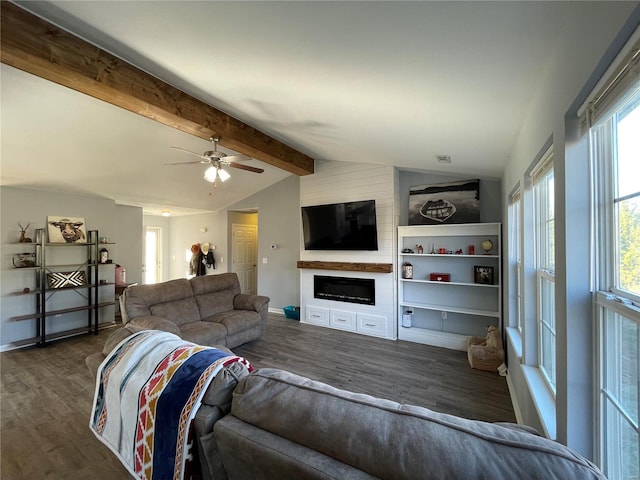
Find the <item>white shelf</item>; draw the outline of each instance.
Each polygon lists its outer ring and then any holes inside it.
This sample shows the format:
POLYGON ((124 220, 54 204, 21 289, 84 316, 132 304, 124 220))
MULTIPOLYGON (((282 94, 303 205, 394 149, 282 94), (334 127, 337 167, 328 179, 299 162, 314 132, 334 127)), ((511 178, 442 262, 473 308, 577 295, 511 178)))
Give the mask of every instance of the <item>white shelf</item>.
POLYGON ((404 309, 408 307, 419 309, 457 313, 468 315, 483 316, 487 317, 500 318, 500 312, 496 311, 484 310, 467 308, 463 308, 441 305, 420 303, 418 302, 401 302, 400 306, 404 309))
POLYGON ((461 286, 468 287, 498 288, 501 286, 497 284, 483 284, 479 283, 459 282, 453 282, 435 281, 419 279, 406 279, 402 278, 400 279, 402 282, 415 283, 423 283, 443 285, 461 286))
POLYGON ((485 336, 487 323, 501 327, 502 308, 501 233, 501 224, 497 223, 457 224, 404 226, 398 227, 398 339, 466 351, 466 337, 471 336, 485 336), (477 272, 476 267, 485 267, 493 271, 493 284, 477 283, 473 280, 477 272), (416 251, 416 245, 421 245, 425 252, 442 249, 453 253, 403 253, 404 248, 416 251), (402 267, 405 262, 413 265, 413 279, 402 278, 402 267), (437 273, 447 273, 452 281, 446 282, 429 280, 430 274, 437 273), (413 311, 411 327, 402 327, 402 316, 409 309, 413 311), (492 240, 493 248, 489 254, 484 254, 480 244, 487 239, 492 240), (472 247, 479 253, 471 255, 467 253, 472 247), (455 254, 458 250, 466 253, 455 254))
POLYGON ((424 253, 420 254, 416 253, 401 253, 401 256, 406 257, 433 257, 456 258, 472 258, 476 259, 489 258, 500 258, 500 256, 492 254, 484 255, 453 254, 438 254, 424 253))

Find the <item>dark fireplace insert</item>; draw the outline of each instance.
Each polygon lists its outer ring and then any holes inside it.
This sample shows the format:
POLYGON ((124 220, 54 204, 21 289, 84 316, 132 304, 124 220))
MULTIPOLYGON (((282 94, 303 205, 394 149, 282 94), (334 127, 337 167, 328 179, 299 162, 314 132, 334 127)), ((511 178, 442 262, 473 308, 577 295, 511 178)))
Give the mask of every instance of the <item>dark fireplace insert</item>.
POLYGON ((362 304, 371 305, 375 305, 375 279, 324 276, 314 275, 314 298, 362 304))

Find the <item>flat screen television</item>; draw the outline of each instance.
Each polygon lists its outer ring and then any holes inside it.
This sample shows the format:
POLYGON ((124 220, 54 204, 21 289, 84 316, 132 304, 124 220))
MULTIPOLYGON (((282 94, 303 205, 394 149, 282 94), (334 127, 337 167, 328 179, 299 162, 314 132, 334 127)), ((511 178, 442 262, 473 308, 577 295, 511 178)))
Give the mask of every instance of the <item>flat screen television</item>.
POLYGON ((302 207, 302 220, 304 243, 305 250, 362 250, 371 251, 378 250, 375 200, 365 200, 332 204, 318 205, 302 207))

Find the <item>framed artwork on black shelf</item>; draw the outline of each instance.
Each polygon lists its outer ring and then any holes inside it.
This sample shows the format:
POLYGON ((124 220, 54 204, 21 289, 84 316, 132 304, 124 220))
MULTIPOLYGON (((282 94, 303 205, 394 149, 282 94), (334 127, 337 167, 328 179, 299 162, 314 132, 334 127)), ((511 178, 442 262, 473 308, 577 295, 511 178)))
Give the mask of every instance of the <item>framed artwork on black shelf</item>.
POLYGON ((474 283, 494 285, 494 268, 490 266, 474 266, 474 283))
POLYGON ((49 243, 56 243, 71 244, 76 243, 87 243, 86 228, 84 218, 76 217, 71 217, 47 216, 49 243))

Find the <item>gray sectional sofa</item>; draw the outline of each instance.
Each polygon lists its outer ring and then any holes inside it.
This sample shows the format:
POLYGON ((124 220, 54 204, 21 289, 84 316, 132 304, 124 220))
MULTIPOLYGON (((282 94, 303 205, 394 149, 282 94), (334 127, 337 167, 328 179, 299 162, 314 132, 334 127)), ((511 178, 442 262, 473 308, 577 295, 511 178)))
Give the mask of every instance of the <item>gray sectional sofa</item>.
MULTIPOLYGON (((439 413, 421 407, 404 405, 391 401, 346 391, 281 370, 262 368, 251 373, 242 365, 238 363, 218 374, 206 392, 195 419, 197 477, 204 480, 363 479, 485 479, 489 480, 514 479, 566 480, 575 479, 606 479, 593 464, 563 445, 539 436, 526 426, 480 422, 439 413)), ((113 333, 108 339, 103 352, 87 357, 87 364, 95 376, 99 363, 116 344, 138 328, 126 327, 113 333)))
POLYGON ((269 298, 265 296, 242 294, 237 276, 234 272, 203 276, 186 279, 178 279, 156 284, 133 286, 126 289, 121 298, 121 311, 123 323, 143 328, 167 331, 175 334, 188 341, 202 345, 223 345, 231 348, 260 338, 265 330, 268 311, 269 298))

